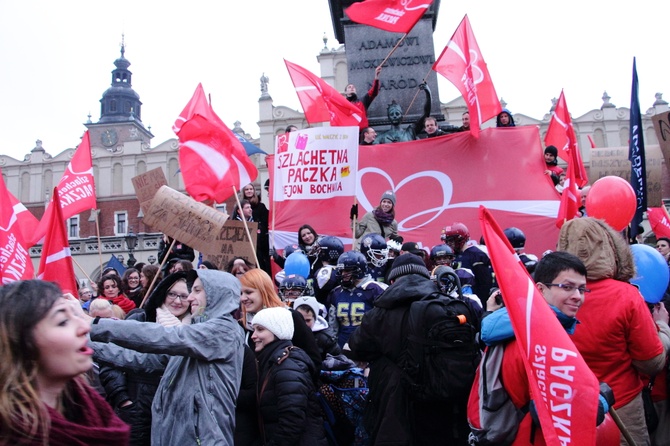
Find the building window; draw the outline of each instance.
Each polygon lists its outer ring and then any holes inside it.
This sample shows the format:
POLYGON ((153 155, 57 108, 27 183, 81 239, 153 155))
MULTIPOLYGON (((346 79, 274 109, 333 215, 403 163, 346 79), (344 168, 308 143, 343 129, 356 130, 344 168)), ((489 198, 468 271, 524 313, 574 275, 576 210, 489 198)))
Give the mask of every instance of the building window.
POLYGON ((127 212, 123 211, 124 212, 115 212, 115 235, 118 236, 122 235, 126 235, 127 231, 127 212))
POLYGON ((110 102, 110 112, 115 112, 117 111, 117 107, 115 99, 110 102))
POLYGON ((68 219, 68 238, 79 238, 79 217, 78 215, 68 219))

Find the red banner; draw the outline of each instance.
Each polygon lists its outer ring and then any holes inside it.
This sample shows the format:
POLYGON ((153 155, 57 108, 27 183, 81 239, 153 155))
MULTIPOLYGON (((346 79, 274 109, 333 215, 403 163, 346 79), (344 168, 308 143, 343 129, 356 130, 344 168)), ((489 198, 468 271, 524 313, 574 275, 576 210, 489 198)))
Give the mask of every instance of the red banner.
MULTIPOLYGON (((62 218, 67 219, 84 211, 97 208, 89 134, 87 130, 81 141, 57 186, 59 200, 62 211, 62 218)), ((49 204, 31 240, 31 246, 38 243, 43 238, 52 219, 53 207, 49 204)))
POLYGON ((439 73, 450 81, 460 91, 466 102, 470 116, 470 130, 473 136, 477 137, 482 124, 502 111, 493 83, 469 22, 467 14, 433 66, 433 70, 439 73))
POLYGON ((594 445, 596 436, 596 419, 599 395, 599 382, 588 367, 567 333, 537 288, 498 224, 488 210, 482 206, 479 211, 481 227, 494 271, 507 308, 518 345, 522 352, 531 396, 535 404, 546 444, 552 446, 572 444, 594 445))
POLYGON ((48 229, 46 234, 38 271, 38 278, 42 280, 56 282, 64 293, 70 293, 76 296, 78 291, 72 258, 63 217, 54 190, 54 196, 52 200, 52 206, 55 211, 51 216, 51 220, 48 224, 48 229))
POLYGON ((355 3, 345 10, 346 13, 352 21, 387 31, 399 33, 409 33, 414 26, 430 6, 433 0, 366 0, 366 1, 355 3))
MULTIPOLYGON (((493 128, 484 130, 477 140, 466 132, 404 143, 360 146, 359 153, 356 196, 359 203, 359 217, 378 206, 381 195, 389 189, 394 190, 397 197, 396 214, 400 234, 407 241, 421 242, 426 246, 439 245, 441 228, 456 221, 463 222, 470 230, 471 238, 479 240, 478 206, 483 204, 492 210, 497 220, 505 227, 518 227, 527 234, 526 251, 539 255, 547 249, 555 250, 558 233, 555 223, 559 205, 559 196, 551 181, 544 173, 545 166, 538 130, 534 125, 501 129, 493 128)), ((347 197, 339 197, 331 199, 289 200, 271 206, 275 211, 275 246, 279 249, 297 241, 297 229, 305 223, 312 225, 319 234, 339 236, 351 242, 349 211, 354 199, 347 197)), ((274 157, 268 157, 268 163, 273 162, 274 157)), ((268 172, 274 172, 271 163, 268 172)))
POLYGON ((28 252, 28 244, 25 242, 23 234, 20 228, 19 218, 3 179, 0 174, 0 274, 3 285, 15 281, 32 279, 34 274, 34 268, 28 252))
POLYGON ((652 231, 653 231, 657 238, 662 237, 666 237, 670 238, 670 216, 665 208, 665 207, 651 207, 647 209, 648 219, 650 223, 652 231))

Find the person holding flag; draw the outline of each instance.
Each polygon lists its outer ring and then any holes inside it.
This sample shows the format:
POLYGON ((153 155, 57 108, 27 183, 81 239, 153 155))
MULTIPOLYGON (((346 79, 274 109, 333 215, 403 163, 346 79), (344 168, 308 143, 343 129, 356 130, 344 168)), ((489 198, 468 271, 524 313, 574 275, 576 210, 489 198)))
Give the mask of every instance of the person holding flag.
POLYGON ((362 99, 359 99, 356 88, 354 84, 349 84, 346 86, 344 91, 346 99, 360 110, 361 121, 358 126, 362 130, 368 127, 367 112, 369 107, 378 94, 380 89, 380 84, 379 77, 383 67, 381 65, 375 68, 375 76, 370 90, 364 95, 362 99))

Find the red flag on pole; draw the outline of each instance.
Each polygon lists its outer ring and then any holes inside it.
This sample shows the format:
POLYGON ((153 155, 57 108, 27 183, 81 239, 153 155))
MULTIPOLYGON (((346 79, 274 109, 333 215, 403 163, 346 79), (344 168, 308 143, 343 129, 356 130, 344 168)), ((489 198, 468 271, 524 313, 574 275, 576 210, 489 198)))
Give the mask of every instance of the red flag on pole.
POLYGON ((366 0, 366 1, 355 3, 345 10, 346 13, 352 21, 387 31, 399 33, 409 33, 430 6, 433 0, 366 0))
POLYGON ((498 281, 519 347, 522 351, 531 395, 536 407, 546 445, 574 444, 594 445, 596 436, 596 420, 599 396, 599 384, 554 313, 544 299, 499 226, 487 209, 480 205, 479 216, 482 231, 496 277, 498 281))
POLYGON ((285 60, 286 65, 304 111, 306 120, 311 124, 323 122, 329 122, 331 126, 359 126, 363 120, 360 110, 346 99, 336 90, 322 79, 300 66, 285 60))
POLYGON ((575 167, 579 162, 576 155, 577 149, 568 149, 570 157, 568 162, 567 175, 561 197, 561 201, 556 222, 556 226, 560 229, 565 222, 579 216, 579 210, 581 203, 581 197, 577 187, 577 185, 575 177, 577 169, 575 167))
POLYGON ((653 231, 657 238, 660 237, 666 237, 670 238, 670 216, 664 206, 660 207, 649 207, 647 210, 648 219, 650 223, 652 231, 653 231))
POLYGON ((192 97, 180 114, 173 125, 173 131, 178 135, 184 123, 191 119, 194 115, 199 114, 210 122, 227 128, 221 119, 214 111, 207 99, 201 83, 199 83, 192 97))
POLYGON ((30 240, 39 225, 39 221, 11 192, 7 191, 10 201, 18 220, 19 227, 23 235, 24 242, 30 240))
POLYGON ((71 293, 76 295, 77 291, 76 277, 74 271, 73 263, 66 230, 56 189, 54 191, 51 206, 54 210, 50 215, 51 220, 49 220, 38 271, 38 279, 57 283, 64 293, 71 293))
POLYGON ((480 128, 484 122, 500 113, 502 109, 495 90, 493 83, 466 14, 451 39, 433 66, 433 70, 445 77, 460 91, 466 102, 470 116, 470 130, 473 136, 478 137, 480 128))
POLYGON ((227 126, 212 122, 197 113, 185 122, 179 132, 180 149, 179 154, 179 160, 181 172, 187 192, 197 201, 215 201, 219 203, 223 202, 234 193, 233 186, 238 190, 256 179, 258 172, 255 166, 247 155, 241 143, 227 126))
POLYGON ((2 281, 2 285, 15 281, 32 279, 34 275, 34 268, 28 252, 28 245, 25 241, 23 233, 20 229, 20 225, 18 213, 16 209, 12 204, 11 195, 7 189, 3 179, 0 175, 0 273, 2 281))
MULTIPOLYGON (((95 187, 93 173, 89 134, 86 130, 82 139, 56 188, 58 195, 58 201, 62 209, 62 218, 67 219, 83 211, 97 208, 95 187)), ((49 204, 31 240, 31 245, 37 244, 45 236, 48 226, 53 218, 53 205, 49 204)))
POLYGON ((576 156, 575 173, 576 183, 578 187, 582 187, 588 183, 588 177, 582 160, 573 126, 564 95, 562 90, 550 121, 544 142, 546 146, 553 145, 558 149, 558 156, 567 162, 571 162, 571 155, 567 152, 573 148, 576 156))

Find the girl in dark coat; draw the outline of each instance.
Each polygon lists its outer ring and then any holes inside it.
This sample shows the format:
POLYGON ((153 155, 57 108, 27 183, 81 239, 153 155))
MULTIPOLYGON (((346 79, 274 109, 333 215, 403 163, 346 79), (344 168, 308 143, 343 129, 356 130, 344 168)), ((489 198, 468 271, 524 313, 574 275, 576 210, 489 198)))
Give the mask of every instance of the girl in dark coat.
POLYGON ((258 398, 261 432, 264 446, 295 446, 299 445, 322 446, 328 445, 323 428, 323 420, 320 415, 320 407, 315 395, 315 388, 311 377, 314 372, 314 365, 304 351, 292 345, 291 340, 294 328, 291 312, 287 308, 276 307, 262 310, 255 315, 252 321, 254 331, 253 338, 259 371, 258 398))

